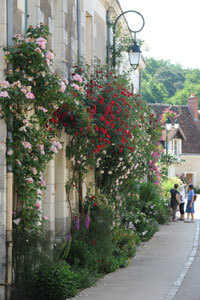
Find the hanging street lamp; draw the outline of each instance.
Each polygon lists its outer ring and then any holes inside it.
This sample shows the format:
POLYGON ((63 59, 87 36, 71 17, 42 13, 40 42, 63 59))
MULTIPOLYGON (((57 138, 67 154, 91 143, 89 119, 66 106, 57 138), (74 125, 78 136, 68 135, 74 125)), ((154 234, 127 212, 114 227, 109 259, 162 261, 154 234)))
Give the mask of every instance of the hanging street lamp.
POLYGON ((143 28, 145 24, 144 17, 138 12, 133 10, 129 10, 120 14, 116 19, 113 26, 113 57, 112 62, 114 69, 116 65, 116 56, 115 43, 116 25, 120 17, 127 13, 131 13, 130 12, 138 14, 141 17, 142 21, 142 26, 138 29, 140 30, 133 30, 129 28, 130 32, 134 33, 134 36, 133 43, 128 49, 130 63, 134 70, 136 70, 139 65, 140 62, 141 52, 139 45, 137 44, 136 33, 140 32, 143 28))

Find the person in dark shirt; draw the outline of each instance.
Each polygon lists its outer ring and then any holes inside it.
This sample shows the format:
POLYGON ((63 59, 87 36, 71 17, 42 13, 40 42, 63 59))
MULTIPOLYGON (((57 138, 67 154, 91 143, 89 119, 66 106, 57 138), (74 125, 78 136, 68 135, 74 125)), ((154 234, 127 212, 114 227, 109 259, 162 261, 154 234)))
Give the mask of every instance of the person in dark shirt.
POLYGON ((176 218, 176 214, 177 208, 180 203, 179 196, 179 191, 177 190, 178 188, 178 184, 174 184, 174 188, 173 188, 170 190, 171 196, 170 206, 172 210, 172 222, 176 222, 177 221, 176 218))

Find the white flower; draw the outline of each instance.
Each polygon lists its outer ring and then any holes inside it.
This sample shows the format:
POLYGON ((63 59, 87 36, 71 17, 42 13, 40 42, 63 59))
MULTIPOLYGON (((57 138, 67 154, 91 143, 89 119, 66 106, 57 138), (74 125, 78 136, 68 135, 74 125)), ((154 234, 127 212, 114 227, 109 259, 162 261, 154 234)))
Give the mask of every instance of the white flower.
POLYGON ((33 166, 32 171, 35 176, 37 173, 37 171, 35 167, 34 168, 33 166))
POLYGON ((112 171, 108 171, 108 174, 111 175, 112 173, 112 171))
POLYGON ((144 232, 142 232, 143 237, 148 231, 146 229, 144 232))
POLYGON ((20 223, 20 218, 19 218, 15 220, 13 220, 13 223, 17 225, 20 223))
POLYGON ((104 174, 104 170, 101 170, 100 173, 103 174, 104 174))
POLYGON ((32 177, 28 177, 30 178, 26 178, 26 181, 29 183, 33 183, 33 181, 34 181, 32 177))
POLYGON ((9 149, 11 150, 8 150, 7 155, 11 156, 13 154, 13 150, 9 149))

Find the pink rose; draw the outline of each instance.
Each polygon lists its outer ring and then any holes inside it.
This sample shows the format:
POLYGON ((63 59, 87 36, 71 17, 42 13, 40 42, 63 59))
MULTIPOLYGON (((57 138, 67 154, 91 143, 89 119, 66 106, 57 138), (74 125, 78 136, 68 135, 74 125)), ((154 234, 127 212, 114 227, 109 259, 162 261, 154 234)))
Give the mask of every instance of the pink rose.
POLYGON ((0 97, 9 98, 10 98, 8 93, 6 92, 8 91, 1 91, 0 93, 0 97))
POLYGON ((76 74, 73 76, 73 80, 77 81, 81 84, 83 80, 82 81, 82 77, 78 74, 76 74))
POLYGON ((35 99, 35 97, 33 93, 29 92, 28 91, 25 95, 27 99, 35 99))

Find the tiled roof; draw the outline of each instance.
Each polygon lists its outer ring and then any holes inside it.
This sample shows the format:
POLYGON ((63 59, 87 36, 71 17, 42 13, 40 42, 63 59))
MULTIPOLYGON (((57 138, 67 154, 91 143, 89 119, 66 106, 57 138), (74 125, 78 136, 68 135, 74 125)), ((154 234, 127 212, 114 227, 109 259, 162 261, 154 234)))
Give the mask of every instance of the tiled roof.
POLYGON ((166 108, 170 108, 170 110, 177 113, 181 112, 180 116, 177 118, 179 123, 180 129, 181 130, 185 137, 186 138, 182 140, 182 153, 193 154, 200 154, 200 118, 199 121, 195 122, 191 111, 190 110, 188 106, 182 105, 175 105, 171 107, 169 106, 171 105, 163 104, 150 104, 150 106, 154 111, 159 120, 163 112, 166 108))

